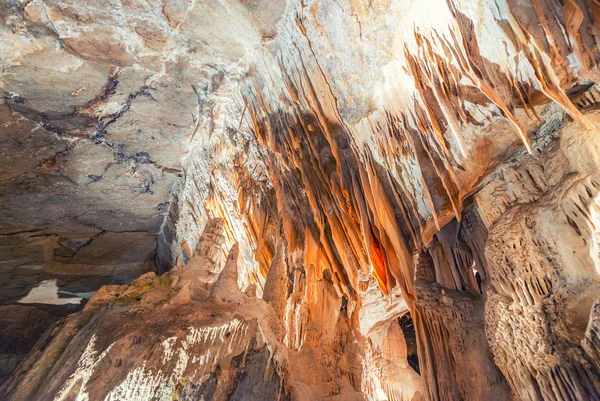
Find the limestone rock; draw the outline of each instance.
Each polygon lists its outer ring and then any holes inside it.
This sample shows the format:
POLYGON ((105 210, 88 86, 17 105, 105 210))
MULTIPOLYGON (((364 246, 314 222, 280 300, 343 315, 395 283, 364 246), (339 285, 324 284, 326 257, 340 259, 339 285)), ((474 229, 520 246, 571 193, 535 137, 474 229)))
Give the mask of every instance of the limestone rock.
POLYGON ((225 265, 216 282, 212 285, 210 296, 217 301, 224 302, 243 303, 246 298, 242 294, 238 287, 238 272, 237 268, 239 253, 239 246, 236 242, 230 250, 225 265))
POLYGON ((301 0, 11 0, 0 3, 0 303, 6 328, 0 331, 0 399, 115 399, 443 400, 600 400, 598 317, 600 253, 600 9, 597 0, 301 0), (13 336, 26 328, 30 330, 21 342, 13 336))

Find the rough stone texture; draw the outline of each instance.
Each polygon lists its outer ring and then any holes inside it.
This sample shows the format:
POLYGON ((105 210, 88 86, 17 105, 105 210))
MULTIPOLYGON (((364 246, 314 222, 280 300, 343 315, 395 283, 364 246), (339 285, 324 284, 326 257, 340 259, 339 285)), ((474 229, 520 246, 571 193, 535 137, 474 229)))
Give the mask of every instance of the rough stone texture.
POLYGON ((25 357, 50 325, 60 318, 33 306, 17 305, 0 306, 0 383, 5 380, 25 357))
MULTIPOLYGON (((307 400, 333 396, 338 400, 362 399, 359 392, 349 383, 353 379, 360 382, 360 374, 356 377, 348 370, 352 365, 331 361, 328 357, 345 358, 356 353, 346 317, 339 314, 339 299, 329 298, 337 308, 329 311, 324 321, 324 315, 309 317, 314 333, 303 350, 290 352, 278 339, 282 328, 272 305, 251 295, 241 293, 234 279, 235 287, 225 286, 236 263, 237 247, 233 248, 225 266, 216 258, 206 257, 220 253, 221 245, 213 240, 223 235, 223 221, 210 220, 198 246, 204 252, 193 257, 187 265, 158 277, 150 272, 124 286, 106 286, 93 297, 82 312, 69 317, 36 344, 33 352, 2 388, 0 395, 6 400, 101 399, 111 400, 164 398, 171 399, 225 399, 229 400, 300 399, 307 400), (299 366, 314 358, 316 354, 321 356, 311 370, 301 373, 299 366), (213 284, 202 278, 200 271, 221 276, 213 284), (326 325, 330 330, 317 330, 320 325, 326 325), (328 370, 339 365, 340 372, 328 370), (296 375, 290 375, 290 370, 297 371, 296 375), (224 295, 235 298, 231 302, 224 295)), ((327 283, 313 283, 326 291, 327 283)), ((321 292, 311 295, 316 302, 321 292)))
MULTIPOLYGON (((419 365, 423 377, 426 398, 432 400, 488 399, 493 400, 504 400, 510 398, 510 390, 501 373, 494 364, 486 343, 483 322, 483 301, 480 296, 464 291, 448 288, 435 282, 434 263, 429 254, 419 255, 416 286, 417 298, 414 310, 414 315, 418 344, 419 365)), ((442 270, 450 269, 442 266, 442 270)))
MULTIPOLYGON (((486 247, 486 257, 489 263, 490 277, 489 300, 486 307, 486 329, 495 359, 514 389, 518 389, 530 399, 570 398, 575 399, 599 399, 598 368, 582 349, 588 325, 594 328, 594 318, 590 321, 592 306, 600 295, 600 288, 598 280, 597 226, 593 216, 598 206, 596 201, 600 188, 598 184, 598 147, 596 138, 566 128, 560 137, 551 139, 544 147, 543 157, 527 157, 518 165, 507 165, 494 180, 476 196, 478 204, 486 204, 493 192, 497 207, 488 213, 489 232, 486 247), (586 148, 589 152, 573 152, 573 146, 586 148), (506 192, 507 186, 515 197, 506 192)), ((597 121, 597 112, 592 121, 597 121)))
MULTIPOLYGON (((30 338, 1 352, 21 358, 35 347, 1 389, 12 399, 86 397, 90 399, 181 398, 239 399, 253 387, 262 398, 415 400, 600 400, 598 297, 600 264, 599 155, 600 9, 596 0, 409 0, 242 1, 234 0, 11 0, 0 5, 0 235, 0 300, 8 315, 7 339, 25 325, 33 328, 30 338), (410 311, 417 344, 409 352, 407 327, 397 321, 410 311), (55 320, 84 307, 81 313, 69 316, 41 335, 55 320), (235 328, 240 337, 222 337, 223 327, 235 328), (127 287, 101 286, 122 284, 145 274, 127 287), (199 363, 208 351, 211 363, 199 363), (419 371, 413 367, 416 347, 419 371)), ((4 376, 17 364, 12 356, 1 365, 4 376)))

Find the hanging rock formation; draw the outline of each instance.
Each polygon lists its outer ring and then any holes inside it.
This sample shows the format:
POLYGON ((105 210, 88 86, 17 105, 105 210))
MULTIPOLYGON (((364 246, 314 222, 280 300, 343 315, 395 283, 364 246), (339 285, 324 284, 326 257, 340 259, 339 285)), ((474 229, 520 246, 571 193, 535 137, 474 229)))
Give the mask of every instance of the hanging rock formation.
POLYGON ((252 0, 9 0, 0 5, 0 305, 0 400, 258 400, 555 401, 600 400, 600 5, 597 0, 252 0))

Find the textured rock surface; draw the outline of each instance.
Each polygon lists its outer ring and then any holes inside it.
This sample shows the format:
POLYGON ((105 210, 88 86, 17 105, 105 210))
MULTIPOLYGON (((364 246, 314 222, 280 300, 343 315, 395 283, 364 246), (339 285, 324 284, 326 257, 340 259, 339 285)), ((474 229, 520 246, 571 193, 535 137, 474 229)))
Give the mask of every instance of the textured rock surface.
POLYGON ((498 400, 600 400, 600 350, 598 304, 600 285, 600 132, 599 45, 600 7, 595 0, 394 1, 390 0, 267 1, 209 0, 10 0, 0 6, 0 301, 6 328, 1 333, 0 373, 5 381, 1 393, 8 399, 244 399, 253 387, 257 399, 498 400), (21 341, 13 338, 24 326, 32 329, 21 341))
MULTIPOLYGON (((237 262, 238 247, 234 245, 224 266, 218 257, 222 249, 223 221, 210 220, 200 241, 199 252, 185 265, 159 277, 150 272, 125 286, 106 286, 93 297, 82 312, 68 318, 36 344, 35 351, 4 386, 2 396, 14 400, 93 399, 119 400, 126 399, 225 399, 234 400, 295 399, 316 399, 329 396, 345 400, 362 398, 357 390, 360 375, 352 385, 355 372, 348 371, 352 364, 340 364, 327 358, 352 357, 358 348, 350 333, 347 318, 339 314, 339 299, 335 295, 329 299, 337 308, 325 315, 307 317, 314 333, 312 340, 301 351, 289 350, 279 341, 284 329, 272 303, 258 299, 252 294, 244 294, 237 288, 237 277, 230 281, 237 262), (312 371, 304 371, 299 366, 312 360, 312 371), (324 324, 330 329, 322 333, 317 327, 324 324), (299 373, 290 376, 290 369, 299 373), (330 370, 337 365, 341 371, 330 370)), ((324 294, 312 294, 315 302, 324 294)))

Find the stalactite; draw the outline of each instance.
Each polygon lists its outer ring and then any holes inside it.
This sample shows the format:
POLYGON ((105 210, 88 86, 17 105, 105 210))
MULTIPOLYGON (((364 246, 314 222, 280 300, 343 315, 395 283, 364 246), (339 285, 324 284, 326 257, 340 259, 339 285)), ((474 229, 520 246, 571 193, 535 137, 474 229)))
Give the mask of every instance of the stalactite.
MULTIPOLYGON (((276 2, 221 2, 190 2, 182 15, 169 17, 170 1, 154 17, 149 10, 142 23, 123 1, 118 20, 86 27, 97 7, 62 10, 46 1, 0 7, 0 15, 14 58, 0 68, 4 98, 10 119, 2 129, 31 122, 29 137, 53 136, 43 150, 68 141, 67 149, 48 159, 37 158, 5 180, 16 194, 45 180, 103 191, 109 175, 146 184, 162 174, 169 177, 170 205, 144 205, 153 193, 134 191, 149 220, 171 208, 160 235, 178 263, 160 277, 149 273, 128 285, 103 287, 88 303, 80 315, 68 317, 33 352, 8 388, 24 401, 45 392, 62 398, 244 398, 243 389, 258 388, 263 399, 360 399, 381 394, 391 400, 508 400, 512 395, 527 400, 600 399, 597 312, 600 223, 596 108, 599 104, 597 39, 600 8, 598 0, 449 1, 374 4, 332 1, 287 2, 275 19, 276 2), (151 107, 173 104, 180 108, 191 102, 194 107, 176 116, 194 115, 189 122, 171 121, 148 140, 145 121, 130 118, 141 115, 151 121, 151 107), (151 154, 137 150, 158 136, 169 137, 175 126, 187 132, 172 142, 184 142, 182 170, 163 166, 162 143, 152 145, 151 154), (107 176, 74 173, 70 153, 83 143, 105 150, 107 160, 95 160, 107 176), (39 61, 36 49, 70 61, 51 71, 49 83, 26 68, 22 76, 9 64, 39 61), (397 319, 408 312, 414 320, 421 377, 408 365, 405 338, 397 319), (212 9, 220 7, 236 17, 226 30, 209 29, 212 9), (56 104, 43 104, 42 94, 60 78, 73 78, 56 96, 56 104), (131 94, 123 90, 130 77, 143 73, 144 89, 131 94), (102 57, 113 57, 119 48, 130 60, 97 59, 97 49, 110 49, 102 57), (99 27, 127 41, 126 45, 96 42, 108 36, 99 27), (84 87, 77 76, 87 69, 97 72, 84 87), (42 82, 28 98, 25 78, 42 82), (170 33, 149 47, 145 24, 155 37, 170 33), (97 78, 101 95, 89 95, 97 78), (84 117, 90 126, 71 130, 84 117), (139 179, 144 167, 153 179, 139 179), (207 15, 194 14, 204 5, 207 15), (27 390, 20 383, 37 383, 27 390)), ((27 240, 44 242, 43 258, 55 266, 70 264, 87 251, 60 233, 37 233, 27 240)), ((82 213, 72 218, 88 226, 105 227, 82 213)), ((45 227, 54 215, 26 226, 45 227)), ((21 131, 6 143, 25 140, 21 131)))
MULTIPOLYGON (((588 312, 598 295, 595 286, 578 286, 577 309, 581 315, 573 312, 564 294, 571 285, 565 278, 575 257, 578 271, 591 283, 598 279, 589 273, 596 269, 588 262, 574 256, 588 247, 594 228, 589 230, 584 222, 586 212, 596 192, 588 179, 570 175, 564 170, 567 161, 554 154, 550 161, 532 160, 516 169, 525 174, 505 174, 503 186, 515 179, 523 181, 522 185, 529 193, 529 199, 523 204, 510 200, 503 214, 495 218, 488 236, 486 247, 487 274, 490 279, 488 294, 490 300, 486 309, 486 325, 489 343, 497 365, 503 372, 514 391, 526 394, 526 399, 548 398, 557 400, 578 399, 597 399, 599 394, 596 368, 587 361, 589 352, 593 355, 583 334, 586 327, 593 327, 593 318, 588 322, 588 312), (555 239, 556 226, 543 223, 547 218, 544 213, 568 215, 560 219, 565 228, 560 241, 580 244, 565 252, 555 239), (546 163, 553 163, 554 170, 547 169, 546 163)), ((482 198, 489 195, 484 191, 482 198)))
POLYGON ((285 321, 286 305, 286 301, 288 297, 289 289, 288 269, 284 251, 284 242, 280 239, 277 243, 275 254, 267 276, 263 295, 263 299, 272 306, 276 314, 280 321, 285 321))

